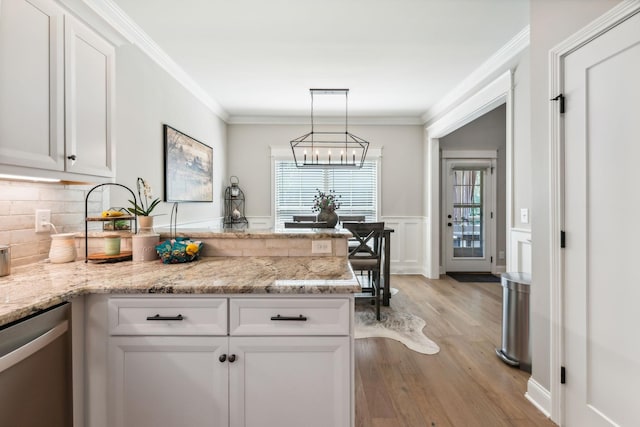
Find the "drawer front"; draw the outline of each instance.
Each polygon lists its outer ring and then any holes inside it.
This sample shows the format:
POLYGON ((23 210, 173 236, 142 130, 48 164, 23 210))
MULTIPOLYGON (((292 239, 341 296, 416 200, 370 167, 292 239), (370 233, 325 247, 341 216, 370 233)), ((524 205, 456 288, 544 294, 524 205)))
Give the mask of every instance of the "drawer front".
POLYGON ((312 298, 301 299, 295 298, 231 298, 230 303, 230 335, 235 336, 266 335, 279 335, 283 336, 296 335, 349 335, 350 318, 353 308, 350 298, 312 298))
POLYGON ((227 335, 227 298, 191 298, 169 297, 167 298, 109 298, 109 335, 227 335))

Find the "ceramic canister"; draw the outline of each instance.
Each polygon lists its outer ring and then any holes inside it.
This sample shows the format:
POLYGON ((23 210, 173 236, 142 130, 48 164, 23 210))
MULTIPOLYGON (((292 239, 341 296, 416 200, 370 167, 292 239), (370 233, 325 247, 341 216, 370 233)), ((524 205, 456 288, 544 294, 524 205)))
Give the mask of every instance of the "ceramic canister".
POLYGON ((52 263, 63 263, 75 261, 77 253, 76 251, 75 240, 76 233, 61 233, 51 235, 52 240, 49 255, 49 261, 52 263))
POLYGON ((132 261, 150 261, 158 259, 158 255, 156 251, 156 247, 159 242, 159 234, 152 233, 150 234, 137 234, 132 236, 132 261))
POLYGON ((104 235, 104 249, 105 255, 116 255, 120 254, 121 241, 121 237, 116 234, 104 235))

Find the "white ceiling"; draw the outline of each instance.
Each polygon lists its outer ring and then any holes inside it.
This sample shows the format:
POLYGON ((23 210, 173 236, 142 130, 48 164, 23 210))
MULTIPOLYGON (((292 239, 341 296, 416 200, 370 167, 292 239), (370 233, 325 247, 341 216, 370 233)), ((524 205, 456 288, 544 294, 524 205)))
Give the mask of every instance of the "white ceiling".
MULTIPOLYGON (((264 116, 308 116, 310 109, 309 88, 349 88, 349 116, 418 118, 523 29, 529 22, 529 0, 145 0, 113 0, 117 5, 233 118, 264 116)), ((344 112, 344 97, 319 105, 320 98, 314 100, 317 115, 344 112)))

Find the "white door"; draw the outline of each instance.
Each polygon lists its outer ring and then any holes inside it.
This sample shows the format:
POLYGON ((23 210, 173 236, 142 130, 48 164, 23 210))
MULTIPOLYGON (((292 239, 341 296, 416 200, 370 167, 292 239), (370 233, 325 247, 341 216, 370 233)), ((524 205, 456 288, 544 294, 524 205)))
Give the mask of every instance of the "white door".
POLYGON ((564 61, 564 93, 566 97, 565 130, 565 216, 566 248, 564 252, 564 362, 566 367, 565 404, 566 426, 637 426, 640 421, 640 406, 636 388, 640 380, 640 341, 638 331, 640 323, 640 277, 638 273, 638 246, 640 236, 636 231, 636 223, 640 222, 640 78, 640 13, 568 55, 564 61))
POLYGON ((469 161, 465 160, 445 160, 443 170, 447 177, 442 181, 447 183, 444 192, 445 197, 444 228, 445 250, 444 259, 447 272, 488 272, 492 271, 491 258, 491 245, 493 214, 492 209, 493 202, 492 197, 493 190, 492 161, 488 160, 469 161))
POLYGON ((228 337, 206 337, 126 336, 110 337, 109 347, 110 351, 109 369, 110 373, 109 414, 108 425, 116 427, 166 427, 185 426, 194 427, 227 426, 229 421, 228 414, 228 363, 219 359, 226 352, 228 337))
POLYGON ((351 405, 350 338, 346 337, 230 337, 229 354, 235 356, 234 362, 229 364, 229 395, 231 427, 260 427, 267 426, 290 427, 347 427, 351 425, 351 405))

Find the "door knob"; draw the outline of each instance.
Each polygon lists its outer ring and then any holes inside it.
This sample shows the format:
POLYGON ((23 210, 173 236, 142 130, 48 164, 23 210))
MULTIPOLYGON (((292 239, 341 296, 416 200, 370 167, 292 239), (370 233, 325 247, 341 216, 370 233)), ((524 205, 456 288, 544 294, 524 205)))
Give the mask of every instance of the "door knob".
POLYGON ((225 362, 227 358, 227 355, 225 354, 223 354, 219 356, 219 361, 221 362, 225 362))
POLYGON ((230 363, 231 363, 235 362, 236 358, 236 355, 235 354, 231 354, 228 359, 230 363))

